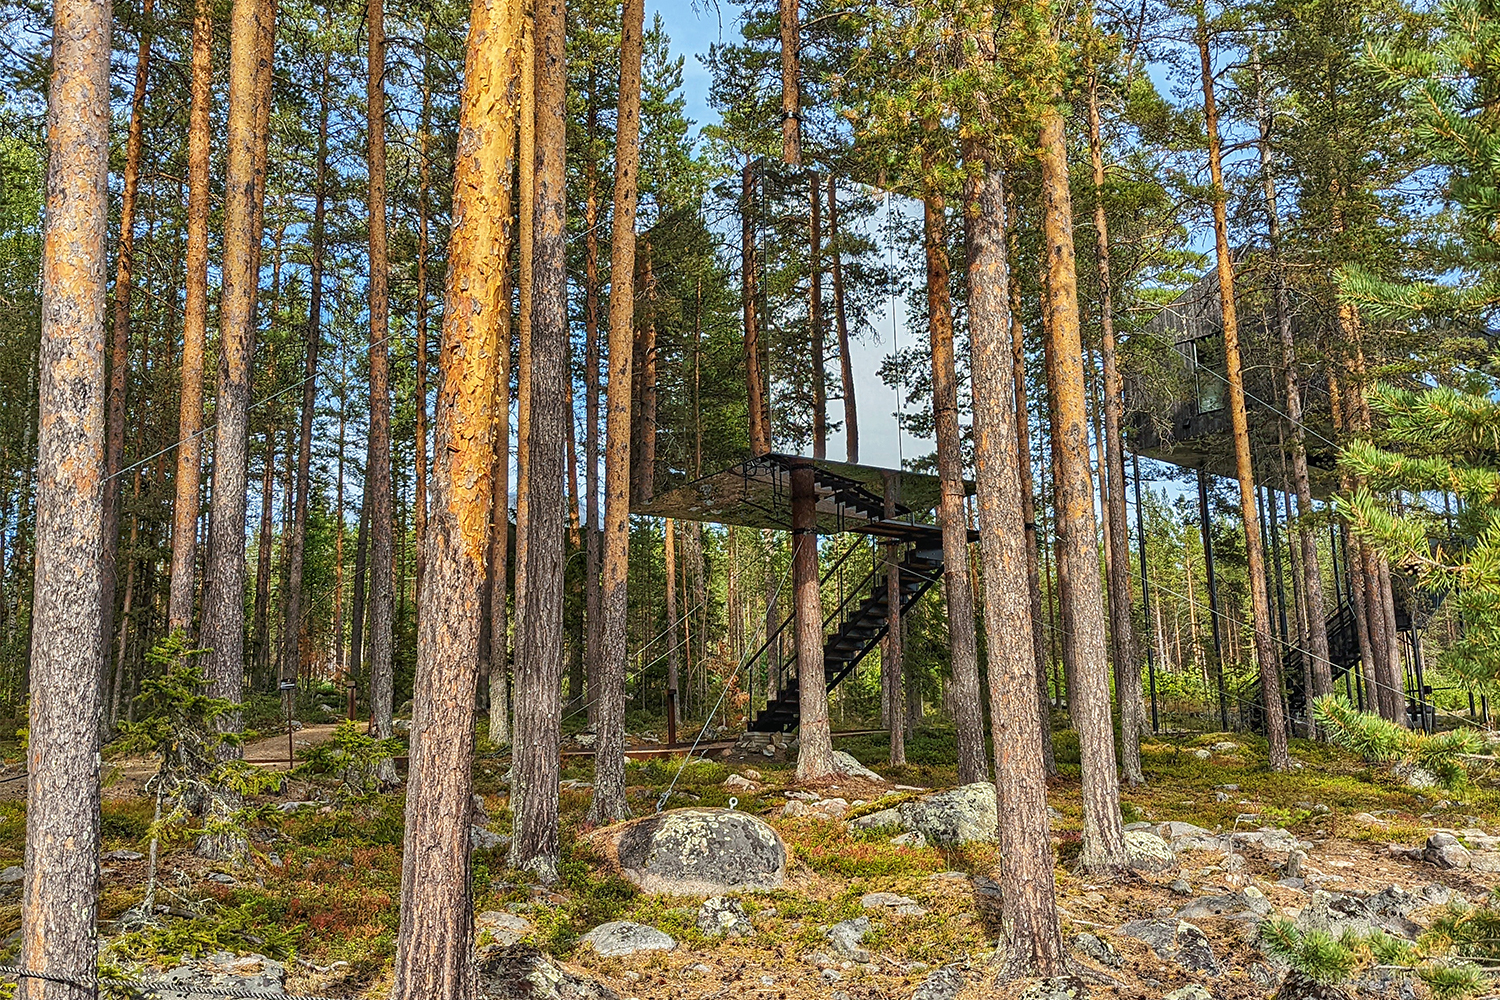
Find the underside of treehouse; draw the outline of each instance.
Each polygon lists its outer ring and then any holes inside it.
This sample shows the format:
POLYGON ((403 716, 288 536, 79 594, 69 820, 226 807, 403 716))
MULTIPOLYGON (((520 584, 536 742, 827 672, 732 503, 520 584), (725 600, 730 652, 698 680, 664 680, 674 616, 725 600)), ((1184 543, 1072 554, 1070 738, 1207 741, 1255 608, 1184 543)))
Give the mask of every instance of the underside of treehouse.
MULTIPOLYGON (((777 530, 793 531, 793 499, 806 499, 794 491, 793 469, 811 469, 817 534, 860 533, 886 546, 883 559, 870 552, 867 569, 852 570, 860 546, 851 546, 824 568, 821 577, 824 682, 830 691, 848 677, 889 631, 892 621, 907 613, 940 578, 943 570, 942 538, 938 526, 925 519, 938 504, 941 483, 936 476, 769 452, 751 457, 713 474, 670 488, 632 506, 633 514, 777 530), (829 596, 837 599, 829 612, 829 596)), ((744 662, 751 699, 750 732, 791 732, 800 722, 799 676, 792 609, 744 662)), ((784 607, 793 606, 789 592, 784 607)))

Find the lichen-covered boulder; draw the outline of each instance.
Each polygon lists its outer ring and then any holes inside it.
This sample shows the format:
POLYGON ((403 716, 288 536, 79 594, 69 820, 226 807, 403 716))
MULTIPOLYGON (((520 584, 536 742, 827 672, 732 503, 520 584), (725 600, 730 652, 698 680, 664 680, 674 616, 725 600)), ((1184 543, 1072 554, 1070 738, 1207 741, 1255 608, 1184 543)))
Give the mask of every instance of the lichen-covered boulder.
POLYGON ((534 947, 527 945, 515 945, 508 947, 487 949, 479 955, 476 971, 476 992, 479 1000, 619 1000, 619 995, 603 984, 565 968, 534 947))
POLYGON ((1169 871, 1177 867, 1177 858, 1168 843, 1156 834, 1145 831, 1128 831, 1123 834, 1130 868, 1137 870, 1155 872, 1169 871))
POLYGON ((900 804, 897 809, 903 828, 920 831, 930 843, 940 846, 953 846, 973 841, 993 841, 997 835, 998 810, 995 785, 988 782, 978 782, 954 789, 925 796, 917 800, 900 804))
POLYGON ((766 891, 778 888, 784 883, 787 859, 786 847, 772 826, 755 816, 731 810, 702 808, 670 810, 597 831, 587 839, 616 863, 622 875, 646 892, 688 896, 709 896, 748 891, 766 891))
POLYGON ((630 921, 611 921, 594 928, 580 938, 580 943, 592 947, 601 957, 621 957, 647 951, 670 951, 675 949, 676 943, 672 937, 654 927, 630 921))

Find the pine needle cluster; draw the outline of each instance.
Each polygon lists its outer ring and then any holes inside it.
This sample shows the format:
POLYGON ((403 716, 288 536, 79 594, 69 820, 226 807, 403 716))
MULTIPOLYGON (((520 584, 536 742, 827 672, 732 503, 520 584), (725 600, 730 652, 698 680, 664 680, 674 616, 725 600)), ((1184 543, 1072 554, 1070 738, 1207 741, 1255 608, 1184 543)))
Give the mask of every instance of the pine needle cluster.
POLYGON ((1354 753, 1367 762, 1376 764, 1409 763, 1431 772, 1443 787, 1453 790, 1460 789, 1468 783, 1468 772, 1463 762, 1463 755, 1478 753, 1483 747, 1483 740, 1476 730, 1464 728, 1432 734, 1407 729, 1371 713, 1360 712, 1339 696, 1326 695, 1314 700, 1313 711, 1317 723, 1333 743, 1354 753))
POLYGON ((1465 628, 1457 643, 1443 652, 1439 665, 1470 689, 1495 690, 1500 683, 1500 402, 1493 398, 1494 381, 1475 374, 1466 387, 1441 386, 1417 390, 1375 385, 1368 395, 1371 408, 1382 417, 1384 441, 1399 442, 1400 452, 1361 439, 1348 442, 1341 457, 1342 466, 1365 484, 1337 504, 1353 530, 1376 546, 1393 564, 1413 574, 1421 588, 1438 598, 1453 601, 1465 628), (1424 498, 1451 494, 1460 501, 1456 521, 1424 502, 1424 498), (1412 498, 1402 513, 1393 512, 1383 497, 1399 489, 1412 498))
POLYGON ((1319 984, 1334 986, 1350 982, 1358 973, 1376 966, 1412 976, 1424 983, 1434 1000, 1470 1000, 1488 985, 1482 969, 1469 959, 1465 947, 1446 928, 1444 921, 1473 921, 1476 928, 1500 921, 1500 912, 1488 907, 1472 908, 1459 905, 1414 942, 1400 940, 1379 930, 1360 935, 1349 929, 1337 937, 1323 931, 1299 929, 1287 918, 1270 919, 1261 925, 1259 943, 1265 953, 1319 984))

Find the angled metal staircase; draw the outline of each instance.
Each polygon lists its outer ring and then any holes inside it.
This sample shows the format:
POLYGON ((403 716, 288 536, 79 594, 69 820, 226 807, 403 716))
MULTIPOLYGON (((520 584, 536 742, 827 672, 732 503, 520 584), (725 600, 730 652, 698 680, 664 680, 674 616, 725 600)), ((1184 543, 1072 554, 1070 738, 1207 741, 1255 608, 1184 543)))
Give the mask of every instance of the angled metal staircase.
MULTIPOLYGON (((899 609, 890 608, 887 563, 880 561, 849 589, 836 608, 824 618, 823 671, 828 691, 843 681, 886 635, 895 616, 905 614, 940 579, 943 568, 942 532, 934 525, 919 523, 907 517, 883 519, 883 502, 860 484, 837 478, 819 470, 819 486, 830 489, 838 507, 857 516, 849 518, 854 530, 887 541, 903 542, 908 548, 896 569, 899 574, 899 609)), ((791 732, 800 722, 799 674, 794 649, 780 660, 779 689, 770 694, 765 708, 756 714, 747 727, 750 732, 791 732)), ((788 614, 753 657, 752 664, 759 664, 792 633, 794 617, 788 614)), ((823 573, 822 583, 827 584, 858 547, 851 547, 823 573)))

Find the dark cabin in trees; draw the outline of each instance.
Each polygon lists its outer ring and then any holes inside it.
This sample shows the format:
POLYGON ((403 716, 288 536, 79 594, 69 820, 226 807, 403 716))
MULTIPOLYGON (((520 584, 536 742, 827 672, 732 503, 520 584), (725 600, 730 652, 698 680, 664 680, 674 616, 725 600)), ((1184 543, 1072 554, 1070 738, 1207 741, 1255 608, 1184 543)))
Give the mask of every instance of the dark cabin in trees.
MULTIPOLYGON (((1142 332, 1155 358, 1135 367, 1127 381, 1127 404, 1132 413, 1127 442, 1134 453, 1195 472, 1216 648, 1221 646, 1218 599, 1208 508, 1208 476, 1235 477, 1218 276, 1212 269, 1153 317, 1142 332)), ((1283 654, 1282 675, 1288 719, 1305 719, 1310 671, 1296 617, 1296 576, 1283 568, 1283 549, 1289 559, 1294 496, 1290 478, 1289 425, 1274 302, 1261 272, 1245 271, 1236 285, 1247 409, 1262 528, 1271 556, 1267 563, 1276 639, 1283 654)), ((1291 299, 1309 478, 1313 498, 1327 502, 1339 489, 1336 440, 1327 370, 1330 331, 1337 329, 1320 296, 1292 294, 1291 299)), ((1320 606, 1325 614, 1331 668, 1336 686, 1361 705, 1369 698, 1361 683, 1360 646, 1350 591, 1350 561, 1338 533, 1329 527, 1328 543, 1333 565, 1332 594, 1319 595, 1310 606, 1320 606)), ((1432 717, 1421 657, 1420 629, 1434 609, 1432 601, 1401 582, 1393 587, 1409 718, 1430 726, 1432 717)), ((1259 682, 1253 680, 1240 690, 1221 690, 1219 700, 1224 720, 1233 711, 1252 726, 1261 724, 1259 682)))

